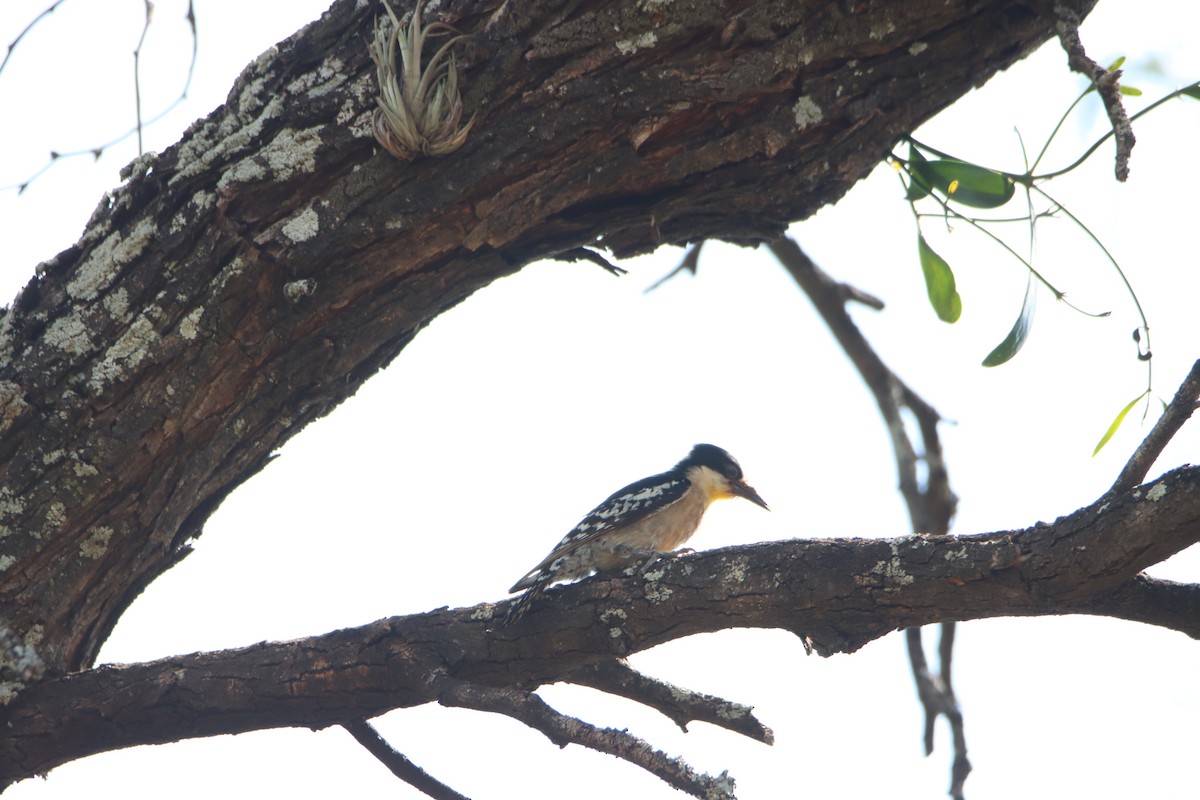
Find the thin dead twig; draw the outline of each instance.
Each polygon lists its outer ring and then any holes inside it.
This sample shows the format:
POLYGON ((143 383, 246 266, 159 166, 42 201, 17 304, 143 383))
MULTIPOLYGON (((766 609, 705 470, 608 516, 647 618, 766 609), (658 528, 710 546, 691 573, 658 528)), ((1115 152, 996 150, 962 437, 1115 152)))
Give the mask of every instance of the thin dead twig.
POLYGON ((515 689, 487 687, 446 677, 442 679, 439 694, 439 702, 443 705, 499 713, 513 718, 542 733, 560 748, 572 743, 615 756, 644 769, 670 785, 692 796, 712 800, 733 799, 734 780, 726 773, 715 777, 695 771, 681 759, 671 757, 626 731, 608 728, 601 729, 575 718, 560 713, 535 694, 515 689))
POLYGON ((346 723, 342 726, 367 750, 378 759, 395 775, 435 800, 471 800, 450 787, 437 780, 396 750, 382 738, 376 729, 365 718, 346 723))
POLYGON ((703 721, 739 733, 766 744, 774 744, 773 732, 752 715, 752 707, 732 702, 719 697, 692 691, 648 676, 631 667, 624 659, 592 663, 572 672, 564 680, 636 701, 654 709, 668 717, 686 733, 688 722, 703 721))

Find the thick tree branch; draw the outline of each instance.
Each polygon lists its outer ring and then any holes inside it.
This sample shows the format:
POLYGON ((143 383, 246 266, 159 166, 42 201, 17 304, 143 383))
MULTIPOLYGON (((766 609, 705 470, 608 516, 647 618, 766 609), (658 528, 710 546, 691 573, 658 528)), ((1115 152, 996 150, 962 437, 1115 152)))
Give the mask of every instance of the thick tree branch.
POLYGON ((1020 530, 968 536, 910 536, 891 539, 792 540, 680 556, 646 577, 586 580, 550 591, 514 628, 492 630, 506 603, 393 618, 309 639, 177 657, 144 664, 104 667, 42 681, 27 688, 4 710, 5 746, 0 752, 0 780, 10 783, 88 754, 134 745, 284 726, 324 727, 438 700, 441 675, 483 686, 525 690, 570 677, 587 664, 622 657, 684 636, 734 627, 779 628, 809 635, 820 653, 849 652, 896 629, 956 620, 1072 613, 1107 613, 1177 630, 1200 639, 1195 588, 1138 578, 1141 571, 1200 540, 1200 467, 1183 467, 1131 492, 1105 498, 1056 521, 1020 530))
MULTIPOLYGON (((466 112, 476 119, 463 147, 448 157, 404 164, 379 151, 370 130, 378 92, 365 43, 381 7, 355 0, 337 0, 323 17, 259 58, 236 82, 225 105, 194 125, 176 147, 134 163, 127 183, 101 200, 80 241, 41 267, 0 322, 0 528, 4 543, 0 613, 54 675, 88 666, 123 610, 147 584, 181 558, 221 499, 264 465, 285 440, 352 394, 436 316, 494 280, 538 258, 596 245, 622 256, 709 237, 756 243, 837 198, 874 167, 896 139, 1053 36, 1055 17, 1050 3, 1002 0, 974 3, 845 4, 772 0, 735 6, 713 0, 667 5, 625 0, 593 4, 446 0, 431 14, 466 34, 457 63, 466 112)), ((1083 16, 1093 1, 1073 0, 1069 6, 1083 16)))

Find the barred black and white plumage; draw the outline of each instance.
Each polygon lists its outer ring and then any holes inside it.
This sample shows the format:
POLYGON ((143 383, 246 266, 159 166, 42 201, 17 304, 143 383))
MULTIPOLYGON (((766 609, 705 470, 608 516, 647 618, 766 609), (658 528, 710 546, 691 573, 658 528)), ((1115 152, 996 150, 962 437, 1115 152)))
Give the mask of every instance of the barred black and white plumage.
POLYGON ((592 573, 626 568, 654 554, 673 551, 689 539, 698 526, 705 510, 715 500, 728 497, 743 497, 765 508, 767 503, 744 481, 739 463, 724 450, 711 444, 697 444, 686 457, 668 471, 633 483, 612 494, 579 522, 543 560, 512 586, 509 592, 526 591, 508 611, 505 624, 511 624, 521 617, 536 598, 552 583, 582 578, 592 573))

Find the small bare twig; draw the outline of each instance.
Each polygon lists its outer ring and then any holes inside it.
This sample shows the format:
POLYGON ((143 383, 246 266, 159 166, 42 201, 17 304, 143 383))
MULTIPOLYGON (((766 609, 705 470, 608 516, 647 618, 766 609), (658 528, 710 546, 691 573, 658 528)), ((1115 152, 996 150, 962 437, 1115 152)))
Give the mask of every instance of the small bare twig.
POLYGON ((560 748, 572 743, 615 756, 642 768, 674 787, 695 797, 712 800, 733 799, 734 781, 726 772, 716 777, 696 772, 681 759, 668 756, 643 740, 624 731, 609 728, 601 729, 556 711, 535 694, 511 688, 494 688, 447 678, 442 679, 439 696, 442 705, 499 713, 513 718, 542 733, 560 748))
POLYGON ((698 259, 704 243, 704 239, 689 247, 679 265, 661 278, 646 288, 643 293, 648 293, 658 288, 667 281, 683 271, 690 272, 694 277, 698 270, 698 259))
MULTIPOLYGON (((882 302, 870 295, 836 281, 821 270, 790 237, 783 237, 768 244, 772 251, 806 293, 872 392, 891 436, 901 491, 907 506, 913 531, 936 534, 947 534, 958 502, 950 487, 937 429, 942 417, 888 368, 863 336, 845 309, 846 302, 854 301, 882 309, 882 302), (905 408, 915 417, 924 453, 920 455, 905 426, 903 414, 905 408), (918 467, 923 459, 927 473, 922 483, 918 467)), ((970 771, 963 721, 951 682, 955 622, 943 623, 938 674, 930 670, 924 653, 920 629, 906 630, 906 640, 914 679, 925 714, 924 741, 927 754, 932 753, 934 724, 939 715, 945 716, 950 724, 955 751, 951 769, 951 794, 957 800, 962 797, 963 786, 970 771)))
POLYGON ((140 56, 142 47, 153 18, 154 4, 149 0, 143 0, 145 19, 143 29, 137 44, 133 53, 134 69, 136 125, 139 157, 144 155, 140 76, 140 56))
POLYGON ((1143 482, 1150 469, 1168 443, 1195 411, 1200 403, 1200 359, 1194 364, 1175 396, 1153 428, 1136 450, 1108 492, 1113 494, 1129 490, 1143 482))
POLYGON ((696 721, 707 722, 767 744, 774 744, 773 732, 752 715, 752 707, 728 701, 722 698, 692 691, 648 676, 634 669, 623 659, 593 663, 576 670, 566 677, 567 681, 633 700, 653 708, 666 716, 687 733, 687 722, 696 721))
MULTIPOLYGON (((89 155, 98 160, 106 150, 135 135, 140 137, 142 130, 153 125, 165 117, 187 99, 194 73, 198 54, 198 44, 197 23, 193 3, 189 2, 187 13, 185 17, 189 25, 192 42, 192 51, 187 78, 179 96, 163 110, 149 119, 139 120, 138 124, 113 139, 93 147, 71 151, 51 151, 47 162, 23 180, 15 184, 0 186, 0 190, 16 189, 18 194, 23 193, 31 183, 49 170, 62 159, 89 155)), ((60 0, 39 15, 14 42, 9 45, 9 54, 20 40, 37 21, 51 12, 66 0, 60 0)), ((143 150, 139 144, 139 153, 143 150)))
POLYGON ((471 800, 434 778, 405 756, 394 749, 381 737, 376 729, 364 718, 352 722, 344 723, 343 727, 366 749, 379 760, 395 775, 425 794, 437 800, 471 800))
POLYGON ((1079 20, 1074 11, 1057 4, 1054 9, 1057 17, 1056 28, 1061 43, 1067 55, 1069 68, 1089 78, 1097 90, 1106 109, 1113 129, 1116 147, 1115 175, 1118 181, 1127 181, 1129 170, 1129 161, 1135 140, 1130 121, 1121 100, 1119 80, 1122 74, 1120 70, 1109 71, 1087 56, 1078 31, 1079 20))
POLYGON ((0 63, 0 73, 2 73, 12 55, 13 51, 27 34, 43 19, 55 11, 66 0, 57 0, 42 11, 21 31, 13 41, 9 43, 4 59, 0 63))
POLYGON ((554 260, 572 263, 582 260, 589 261, 598 265, 610 273, 618 277, 627 274, 627 270, 611 263, 599 253, 584 247, 577 247, 549 256, 554 260))

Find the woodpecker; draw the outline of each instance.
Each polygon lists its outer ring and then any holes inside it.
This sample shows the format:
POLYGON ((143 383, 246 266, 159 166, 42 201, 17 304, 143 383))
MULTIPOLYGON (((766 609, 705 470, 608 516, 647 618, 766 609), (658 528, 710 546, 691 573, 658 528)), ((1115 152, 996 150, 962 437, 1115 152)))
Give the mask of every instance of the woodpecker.
POLYGON ((509 592, 526 591, 508 611, 504 625, 512 624, 524 614, 528 607, 550 584, 585 577, 592 573, 622 569, 678 548, 694 534, 708 505, 717 499, 741 497, 769 510, 765 501, 744 481, 741 466, 727 451, 710 444, 697 444, 686 457, 668 471, 642 479, 615 492, 580 521, 545 558, 510 588, 509 592))

